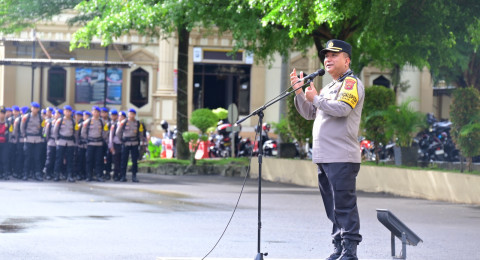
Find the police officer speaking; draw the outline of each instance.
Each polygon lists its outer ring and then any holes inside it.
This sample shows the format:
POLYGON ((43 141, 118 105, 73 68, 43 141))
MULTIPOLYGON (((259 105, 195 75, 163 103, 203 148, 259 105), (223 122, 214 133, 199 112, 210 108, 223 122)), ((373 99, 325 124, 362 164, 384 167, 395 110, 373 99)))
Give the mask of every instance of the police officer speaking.
MULTIPOLYGON (((326 259, 356 260, 357 245, 363 239, 359 233, 360 225, 356 193, 356 177, 360 168, 361 157, 357 138, 364 99, 364 87, 362 82, 355 76, 350 68, 352 49, 351 45, 343 41, 334 39, 327 42, 326 47, 320 53, 320 57, 327 72, 332 76, 334 81, 323 87, 319 95, 313 83, 303 92, 302 87, 296 91, 295 104, 298 113, 307 120, 314 120, 313 132, 313 150, 312 161, 318 165, 318 174, 319 186, 327 216, 333 224, 332 235, 334 247, 334 252, 326 259)), ((292 85, 296 83, 294 89, 302 85, 298 81, 303 79, 303 73, 298 77, 295 68, 290 75, 292 85)))

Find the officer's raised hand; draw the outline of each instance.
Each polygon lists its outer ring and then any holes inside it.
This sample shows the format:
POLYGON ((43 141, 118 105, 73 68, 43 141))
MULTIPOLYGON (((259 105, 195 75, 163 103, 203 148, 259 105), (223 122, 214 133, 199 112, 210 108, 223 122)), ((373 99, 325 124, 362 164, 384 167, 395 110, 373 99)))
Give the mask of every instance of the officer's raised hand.
POLYGON ((305 92, 306 98, 309 102, 313 102, 315 96, 319 94, 318 93, 313 83, 314 82, 311 82, 309 87, 307 87, 305 92))
POLYGON ((295 67, 290 75, 291 85, 293 85, 293 89, 294 89, 298 88, 300 88, 294 92, 296 93, 296 95, 303 93, 303 89, 298 87, 300 87, 303 83, 303 79, 304 75, 303 72, 300 72, 300 79, 297 75, 295 67), (299 81, 300 80, 302 81, 299 81))

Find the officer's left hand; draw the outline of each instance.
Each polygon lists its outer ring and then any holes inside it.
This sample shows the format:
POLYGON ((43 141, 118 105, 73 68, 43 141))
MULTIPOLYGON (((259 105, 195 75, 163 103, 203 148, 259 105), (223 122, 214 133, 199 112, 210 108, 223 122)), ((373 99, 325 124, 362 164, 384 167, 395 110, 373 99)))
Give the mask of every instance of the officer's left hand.
POLYGON ((305 93, 306 98, 309 102, 313 102, 315 96, 319 94, 318 93, 313 83, 314 82, 311 82, 309 87, 306 88, 305 93))

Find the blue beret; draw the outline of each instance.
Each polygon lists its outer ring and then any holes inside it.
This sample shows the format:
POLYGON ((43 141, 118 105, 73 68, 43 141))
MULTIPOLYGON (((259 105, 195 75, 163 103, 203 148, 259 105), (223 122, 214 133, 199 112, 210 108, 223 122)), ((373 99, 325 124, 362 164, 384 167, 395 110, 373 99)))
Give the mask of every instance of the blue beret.
POLYGON ((127 117, 126 112, 124 111, 120 111, 120 113, 118 113, 122 116, 127 117))
POLYGON ((102 107, 101 110, 103 112, 109 112, 109 109, 106 107, 102 107))
POLYGON ((85 110, 84 115, 87 115, 91 117, 92 115, 92 113, 88 111, 86 111, 85 110))
POLYGON ((130 112, 131 112, 136 114, 136 110, 132 108, 127 111, 130 112))
POLYGON ((29 108, 26 106, 25 106, 21 108, 21 112, 24 114, 28 113, 29 108))
POLYGON ((31 105, 31 107, 40 108, 40 104, 36 102, 32 102, 31 105))
POLYGON ((94 110, 100 111, 100 108, 97 106, 93 106, 92 108, 92 112, 94 110))
POLYGON ((116 109, 112 109, 110 112, 111 115, 118 115, 118 111, 116 109))
POLYGON ((16 111, 20 111, 20 110, 19 106, 15 105, 13 107, 12 105, 12 110, 16 111))
POLYGON ((56 111, 57 110, 53 110, 52 113, 52 115, 55 115, 56 111))
POLYGON ((53 112, 54 112, 55 109, 52 107, 48 107, 47 110, 53 112))
POLYGON ((5 108, 6 111, 8 111, 12 112, 12 109, 10 108, 5 108))
POLYGON ((44 109, 42 109, 41 112, 41 114, 46 114, 46 110, 44 109))
POLYGON ((62 116, 63 114, 63 109, 57 109, 57 113, 61 114, 62 116))
POLYGON ((78 115, 82 115, 82 117, 84 112, 82 111, 76 111, 75 114, 78 115))
POLYGON ((66 105, 66 107, 65 105, 63 109, 66 110, 72 111, 73 109, 70 105, 66 105))

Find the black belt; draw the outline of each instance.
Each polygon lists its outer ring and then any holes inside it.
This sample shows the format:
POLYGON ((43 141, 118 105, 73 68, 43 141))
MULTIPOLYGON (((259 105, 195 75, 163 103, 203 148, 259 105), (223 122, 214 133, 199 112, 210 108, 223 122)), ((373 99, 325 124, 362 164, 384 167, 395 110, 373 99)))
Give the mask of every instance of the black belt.
POLYGON ((98 138, 88 138, 88 140, 86 141, 91 142, 102 142, 103 140, 104 139, 100 137, 98 138))
POLYGON ((122 140, 124 142, 132 142, 139 141, 137 137, 123 137, 122 140))
POLYGON ((41 136, 41 134, 32 134, 26 133, 26 137, 31 136, 41 136))
POLYGON ((74 140, 74 136, 70 136, 70 137, 59 135, 59 139, 65 140, 69 140, 73 141, 74 140))

